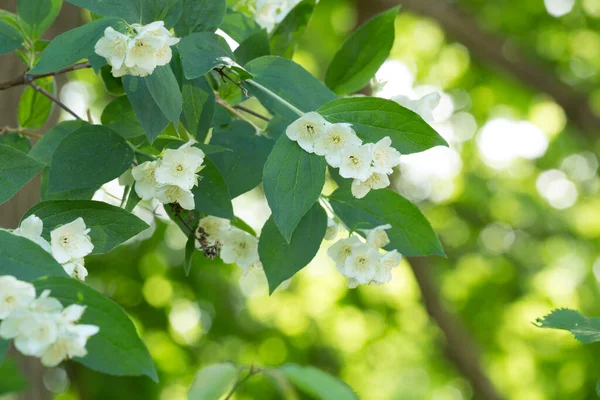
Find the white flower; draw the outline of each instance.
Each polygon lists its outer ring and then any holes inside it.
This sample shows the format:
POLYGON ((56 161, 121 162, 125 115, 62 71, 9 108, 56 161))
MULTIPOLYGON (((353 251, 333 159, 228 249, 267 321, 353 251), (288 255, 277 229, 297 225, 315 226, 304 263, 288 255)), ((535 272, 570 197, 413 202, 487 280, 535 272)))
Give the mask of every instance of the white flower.
POLYGON ((371 165, 372 159, 371 144, 365 144, 365 145, 354 147, 349 147, 343 150, 341 156, 341 160, 339 170, 340 175, 345 178, 352 178, 364 181, 368 179, 371 175, 371 165))
POLYGON ((379 264, 382 255, 374 248, 364 243, 360 243, 352 247, 351 253, 347 258, 344 265, 345 275, 350 278, 354 278, 361 284, 368 284, 374 277, 376 268, 379 264))
POLYGON ((301 148, 310 153, 314 151, 315 143, 324 135, 329 124, 322 116, 315 112, 310 112, 305 114, 287 127, 286 132, 287 136, 292 140, 297 141, 297 142, 301 148))
POLYGON ((380 173, 372 173, 370 177, 366 181, 361 181, 357 179, 354 180, 351 187, 351 191, 354 197, 360 199, 366 196, 371 190, 382 189, 387 187, 390 185, 390 181, 388 175, 380 173))
POLYGON ((199 221, 199 228, 202 228, 207 235, 208 243, 212 246, 218 241, 222 244, 224 243, 224 239, 227 233, 231 228, 231 224, 229 220, 212 216, 207 217, 203 218, 199 221))
POLYGON ((128 45, 130 39, 128 36, 116 31, 112 27, 108 27, 105 29, 104 36, 95 44, 95 52, 100 56, 104 57, 111 66, 115 69, 120 69, 123 65, 127 53, 128 45))
POLYGON ((333 219, 329 218, 328 217, 327 226, 324 239, 327 240, 334 240, 337 236, 339 232, 339 226, 333 219))
POLYGON ((22 221, 19 227, 11 233, 17 236, 24 237, 36 243, 46 251, 51 253, 51 248, 49 243, 42 237, 43 225, 43 221, 38 217, 34 215, 31 215, 22 221))
POLYGON ((197 182, 197 178, 196 174, 203 161, 204 154, 201 150, 194 147, 186 147, 182 149, 170 149, 166 150, 159 165, 156 170, 155 175, 156 181, 161 184, 175 185, 188 190, 192 189, 197 182))
POLYGON ((351 236, 348 238, 338 240, 335 244, 330 247, 327 252, 328 256, 336 263, 336 267, 341 274, 345 276, 345 263, 347 258, 352 254, 352 250, 354 246, 362 243, 358 237, 354 236, 351 236))
POLYGON ((200 166, 203 162, 205 157, 205 153, 201 149, 194 146, 197 142, 194 140, 190 140, 184 144, 179 147, 178 150, 182 151, 185 155, 191 162, 195 162, 200 166))
POLYGON ((147 70, 138 66, 134 66, 129 68, 124 65, 121 68, 117 69, 113 67, 111 71, 114 77, 121 77, 127 75, 129 75, 141 77, 145 77, 154 71, 152 70, 147 70))
POLYGON ((161 203, 165 204, 178 203, 184 209, 189 210, 193 210, 195 207, 194 197, 191 191, 182 188, 178 186, 172 185, 164 185, 159 187, 156 193, 156 197, 161 203))
POLYGON ((132 174, 132 170, 128 168, 118 179, 118 181, 119 185, 124 186, 131 186, 134 184, 135 180, 132 174))
POLYGON ((433 115, 433 111, 438 105, 440 101, 440 94, 436 92, 432 92, 416 100, 412 100, 405 96, 400 95, 398 96, 392 97, 392 100, 409 109, 418 114, 427 122, 433 122, 434 118, 433 115))
POLYGON ((83 357, 87 355, 87 351, 85 347, 89 338, 99 332, 99 327, 92 325, 76 325, 64 324, 59 331, 57 338, 46 350, 41 357, 41 364, 47 367, 54 367, 61 363, 63 360, 70 359, 74 357, 83 357))
POLYGON ((392 142, 389 137, 385 137, 372 146, 372 171, 390 175, 393 171, 393 168, 400 164, 400 153, 395 148, 391 147, 392 142))
POLYGON ((79 280, 84 281, 88 274, 88 272, 84 265, 84 258, 74 259, 62 265, 64 270, 68 274, 72 277, 79 280))
POLYGON ((384 247, 390 243, 390 239, 385 231, 393 227, 389 224, 385 224, 387 225, 382 225, 370 230, 362 230, 366 236, 367 244, 377 249, 384 247))
POLYGON ((397 267, 401 260, 401 254, 396 250, 394 250, 389 252, 382 256, 379 263, 375 269, 375 273, 373 279, 370 283, 370 285, 378 285, 390 282, 392 278, 391 271, 393 268, 397 267))
POLYGON ((301 0, 258 0, 256 4, 255 17, 256 22, 262 27, 266 29, 270 32, 279 23, 283 21, 286 16, 300 1, 301 0))
POLYGON ((155 173, 159 163, 158 161, 148 161, 132 168, 132 174, 135 180, 135 190, 139 197, 144 200, 149 200, 156 196, 157 187, 158 185, 155 177, 155 173))
POLYGON ((35 298, 36 294, 34 286, 29 283, 21 281, 12 276, 0 276, 0 320, 6 318, 14 311, 28 306, 35 298))
POLYGON ((220 256, 223 261, 228 264, 234 263, 243 269, 247 269, 251 265, 259 261, 258 252, 258 240, 253 236, 237 228, 232 228, 225 236, 223 246, 220 252, 220 256))
POLYGON ((133 25, 136 30, 140 35, 144 35, 156 38, 162 41, 165 45, 171 46, 177 44, 181 39, 173 37, 172 33, 164 27, 164 21, 156 21, 149 24, 142 26, 138 24, 133 25))
POLYGON ((346 148, 360 146, 362 143, 361 139, 355 133, 350 124, 343 124, 332 124, 328 126, 324 134, 318 138, 314 146, 314 152, 319 155, 325 156, 327 163, 331 166, 336 168, 340 166, 341 156, 342 151, 346 148))
POLYGON ((153 71, 157 65, 157 52, 161 50, 165 44, 163 39, 160 37, 153 36, 146 33, 140 33, 135 37, 130 40, 127 47, 127 52, 124 64, 126 67, 131 68, 136 66, 148 71, 153 71))
POLYGON ((70 260, 82 258, 91 253, 94 247, 88 234, 90 230, 86 226, 82 218, 79 218, 72 222, 54 229, 51 233, 51 243, 52 253, 55 259, 61 264, 69 262, 70 260))

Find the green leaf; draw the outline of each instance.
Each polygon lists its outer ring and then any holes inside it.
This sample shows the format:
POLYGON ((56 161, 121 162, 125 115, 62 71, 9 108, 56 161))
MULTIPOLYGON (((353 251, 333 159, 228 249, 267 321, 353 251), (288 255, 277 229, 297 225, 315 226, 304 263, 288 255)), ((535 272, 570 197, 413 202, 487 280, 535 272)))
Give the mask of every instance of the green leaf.
POLYGON ((0 364, 0 376, 2 376, 2 379, 0 379, 0 397, 11 393, 15 393, 24 391, 28 387, 28 383, 25 378, 22 374, 18 369, 15 362, 12 360, 6 360, 0 364))
POLYGON ((10 341, 9 340, 5 340, 0 338, 0 365, 3 363, 7 352, 10 345, 10 341))
POLYGON ((141 5, 140 0, 67 0, 66 1, 80 7, 85 8, 94 13, 102 16, 111 17, 118 17, 129 23, 140 23, 141 19, 140 7, 141 5))
POLYGON ((37 75, 56 71, 72 64, 94 53, 94 47, 96 43, 102 36, 106 27, 116 25, 120 20, 116 18, 104 18, 87 23, 84 25, 66 32, 53 39, 43 52, 39 61, 28 74, 37 75))
POLYGON ((125 93, 122 82, 122 79, 119 77, 114 77, 112 73, 112 67, 108 65, 103 65, 100 70, 102 81, 107 92, 110 94, 119 96, 125 93))
POLYGON ((241 12, 228 9, 220 28, 222 30, 226 33, 233 39, 239 43, 241 43, 253 34, 262 29, 262 27, 250 17, 241 12))
POLYGON ((282 236, 276 225, 272 216, 268 220, 263 227, 259 241, 259 254, 268 282, 271 295, 280 284, 294 275, 307 265, 316 256, 324 237, 327 226, 327 216, 320 204, 316 203, 312 207, 300 221, 289 242, 282 236))
POLYGON ((278 368, 291 382, 308 395, 320 400, 358 400, 357 396, 347 384, 325 372, 311 366, 302 366, 295 364, 287 364, 278 368))
POLYGON ((4 20, 0 20, 0 54, 8 53, 19 48, 24 40, 19 30, 9 23, 4 20))
POLYGON ((157 67, 152 74, 145 78, 148 89, 156 104, 168 120, 177 124, 182 111, 182 96, 176 79, 169 64, 161 67, 157 67))
POLYGON ((231 391, 239 376, 238 368, 232 363, 226 362, 207 365, 198 371, 190 388, 188 394, 188 400, 218 400, 231 391))
POLYGON ((266 29, 261 29, 244 40, 234 52, 235 58, 240 64, 245 64, 256 58, 269 55, 271 53, 268 35, 266 29))
POLYGON ((576 339, 582 343, 587 344, 600 341, 600 318, 588 318, 581 315, 578 311, 569 309, 556 309, 549 314, 536 320, 536 327, 566 330, 572 333, 576 339))
MULTIPOLYGON (((21 96, 19 101, 18 114, 18 122, 21 127, 32 129, 38 129, 42 127, 48 119, 52 111, 54 103, 49 98, 35 90, 33 87, 26 87, 21 96)), ((50 93, 54 95, 57 93, 53 76, 36 80, 36 84, 50 93)))
POLYGON ((33 214, 42 219, 44 225, 43 236, 49 240, 51 231, 61 225, 69 223, 80 217, 84 220, 85 224, 90 230, 90 237, 94 246, 93 254, 101 254, 106 253, 149 227, 146 223, 126 210, 101 202, 88 200, 62 201, 49 201, 39 203, 27 211, 23 219, 33 214))
POLYGON ((145 78, 130 76, 124 76, 122 80, 125 91, 139 123, 145 131, 148 140, 151 144, 161 132, 166 128, 169 123, 169 119, 164 115, 152 96, 149 89, 145 78))
POLYGON ((287 136, 283 135, 276 143, 266 162, 263 173, 263 182, 265 194, 275 222, 288 244, 296 227, 302 218, 314 204, 320 195, 325 182, 326 168, 326 163, 323 157, 304 151, 294 142, 290 140, 287 136))
POLYGON ((263 136, 257 135, 253 126, 244 121, 236 120, 229 127, 214 129, 211 142, 228 148, 234 151, 216 153, 209 157, 221 171, 229 189, 231 196, 234 198, 258 186, 262 180, 262 171, 268 156, 273 148, 273 141, 263 136))
POLYGON ((130 188, 129 195, 125 206, 125 210, 131 213, 141 200, 141 199, 137 193, 134 188, 135 184, 130 188))
POLYGON ((204 167, 199 174, 200 178, 198 185, 191 190, 194 195, 195 205, 195 210, 206 214, 228 219, 234 219, 233 208, 229 191, 226 182, 218 168, 209 160, 205 158, 204 167))
POLYGON ((89 126, 86 122, 78 120, 71 121, 64 121, 54 126, 42 136, 42 137, 29 152, 29 156, 45 164, 50 165, 55 151, 61 141, 71 133, 83 126, 89 126))
POLYGON ((7 133, 0 136, 0 144, 16 149, 24 153, 28 153, 31 148, 31 144, 30 140, 26 137, 19 134, 15 132, 7 133))
POLYGON ((194 252, 196 248, 196 241, 195 232, 191 232, 188 237, 186 244, 185 251, 184 268, 186 276, 189 275, 192 265, 192 261, 194 252))
POLYGON ((117 178, 130 167, 133 161, 133 151, 125 140, 115 132, 105 126, 95 125, 90 125, 82 127, 71 133, 61 141, 54 153, 51 165, 49 185, 50 192, 57 192, 69 190, 96 187, 117 178))
POLYGON ((102 113, 101 118, 102 124, 110 128, 126 139, 129 139, 145 135, 144 129, 140 124, 137 117, 127 96, 121 96, 112 100, 105 108, 102 113))
POLYGON ((100 189, 100 186, 96 186, 91 188, 77 189, 65 191, 57 192, 49 192, 50 168, 45 168, 42 173, 41 180, 41 201, 62 200, 90 200, 94 195, 96 191, 100 189))
POLYGON ((241 219, 242 218, 236 216, 235 220, 231 222, 231 225, 236 227, 246 232, 255 237, 257 237, 256 231, 247 223, 241 219))
POLYGON ((299 117, 298 113, 284 103, 287 103, 301 112, 315 111, 324 104, 335 99, 335 94, 331 91, 316 78, 299 65, 288 59, 274 56, 266 56, 250 61, 245 67, 255 78, 248 82, 250 93, 258 98, 271 114, 277 114, 293 121, 299 117))
POLYGON ((200 32, 189 35, 183 38, 179 45, 179 49, 181 56, 184 75, 187 79, 193 79, 201 76, 207 73, 214 68, 222 66, 232 66, 234 56, 224 38, 209 32, 200 32))
POLYGON ((407 257, 435 255, 445 256, 442 246, 429 223, 418 208, 396 192, 386 189, 372 191, 365 197, 359 200, 352 196, 349 184, 336 190, 329 198, 330 203, 338 217, 353 231, 360 229, 371 229, 381 225, 391 224, 392 228, 386 231, 391 241, 385 248, 389 250, 395 249, 407 257))
POLYGON ((214 32, 220 25, 225 17, 227 6, 226 0, 183 0, 183 12, 181 18, 175 26, 175 32, 177 36, 182 37, 186 36, 194 32, 214 32))
POLYGON ((273 55, 283 56, 281 57, 291 58, 295 49, 304 33, 312 15, 316 4, 315 0, 304 0, 298 4, 287 14, 285 18, 275 29, 271 36, 270 45, 273 55))
POLYGON ((403 154, 417 153, 439 145, 448 146, 447 142, 429 125, 417 114, 393 101, 385 99, 372 97, 356 97, 335 100, 322 106, 317 110, 324 118, 333 123, 351 123, 358 136, 367 142, 374 143, 387 136, 391 138, 394 147, 403 154))
POLYGON ((11 147, 0 144, 0 204, 4 203, 14 196, 22 187, 34 177, 44 168, 44 164, 41 163, 18 150, 11 147))
MULTIPOLYGON (((169 29, 175 25, 179 20, 182 14, 182 6, 183 0, 150 0, 152 1, 144 0, 136 0, 139 4, 138 13, 141 17, 142 24, 148 24, 155 21, 164 21, 166 29, 169 29)), ((133 0, 124 0, 128 2, 133 0)))
POLYGON ((17 0, 17 9, 19 21, 25 31, 30 38, 38 38, 48 29, 57 17, 62 5, 62 0, 17 0))
POLYGON ((326 73, 325 84, 339 95, 349 94, 357 91, 366 86, 389 55, 392 48, 395 37, 394 21, 398 13, 399 7, 395 7, 371 19, 352 34, 344 43, 335 55, 326 73))
POLYGON ((208 134, 212 122, 215 109, 215 96, 213 91, 205 77, 200 77, 190 80, 185 79, 182 86, 183 106, 183 111, 181 117, 181 121, 190 134, 192 134, 198 141, 203 142, 208 134))
POLYGON ((135 326, 124 311, 115 302, 99 293, 80 281, 70 278, 51 277, 38 280, 34 282, 37 291, 50 290, 51 296, 59 300, 65 307, 75 303, 86 307, 81 323, 99 326, 99 333, 91 337, 87 343, 86 348, 89 354, 83 358, 74 359, 89 368, 107 374, 119 376, 145 375, 157 382, 158 377, 149 353, 144 344, 137 334, 135 326))
POLYGON ((61 265, 56 262, 52 255, 47 252, 34 242, 23 237, 16 236, 4 230, 0 230, 0 276, 5 275, 11 275, 20 280, 29 281, 45 276, 67 276, 61 265))

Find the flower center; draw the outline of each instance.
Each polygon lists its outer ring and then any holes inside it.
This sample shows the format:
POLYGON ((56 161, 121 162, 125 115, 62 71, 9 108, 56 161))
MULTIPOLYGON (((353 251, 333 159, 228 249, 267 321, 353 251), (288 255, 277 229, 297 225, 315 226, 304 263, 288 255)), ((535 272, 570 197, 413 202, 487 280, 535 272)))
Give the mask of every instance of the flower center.
POLYGON ((354 156, 350 156, 350 161, 352 165, 357 166, 360 164, 360 160, 359 158, 354 156))
POLYGON ((5 302, 9 304, 13 303, 15 301, 15 297, 13 296, 8 296, 5 298, 5 302))
POLYGON ((60 238, 60 242, 65 248, 69 243, 70 239, 69 236, 65 235, 60 238))

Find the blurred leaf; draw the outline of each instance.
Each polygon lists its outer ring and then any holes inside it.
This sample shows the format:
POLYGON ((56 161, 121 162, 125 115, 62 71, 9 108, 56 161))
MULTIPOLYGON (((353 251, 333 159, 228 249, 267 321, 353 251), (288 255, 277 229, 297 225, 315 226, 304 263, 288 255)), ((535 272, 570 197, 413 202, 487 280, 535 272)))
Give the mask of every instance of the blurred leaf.
POLYGON ((14 196, 22 187, 34 177, 44 168, 43 164, 14 148, 0 144, 0 204, 4 203, 14 196))
POLYGON ((600 318, 588 318, 583 316, 577 311, 569 309, 556 309, 549 314, 536 320, 536 326, 543 328, 557 329, 570 331, 574 336, 576 340, 586 344, 592 343, 600 341, 600 318))
POLYGON ((231 222, 231 225, 236 227, 250 234, 255 237, 257 236, 256 231, 248 224, 239 217, 238 218, 237 215, 235 220, 231 222))
POLYGON ((182 95, 175 77, 169 65, 164 66, 157 67, 154 72, 145 78, 146 83, 149 91, 156 104, 164 115, 168 119, 176 125, 182 112, 182 95))
POLYGON ((327 215, 319 204, 315 203, 299 222, 289 242, 282 236, 275 223, 272 215, 263 227, 259 241, 259 254, 268 282, 270 295, 281 283, 290 278, 307 265, 315 257, 323 240, 327 226, 327 215))
POLYGON ((270 48, 268 35, 266 30, 261 29, 244 40, 234 52, 235 58, 240 64, 244 65, 254 59, 271 54, 270 53, 270 48))
POLYGON ((148 350, 138 335, 135 326, 124 311, 113 301, 78 280, 67 277, 51 277, 36 280, 34 284, 39 294, 44 290, 50 290, 52 296, 60 301, 65 307, 75 303, 87 307, 79 323, 99 326, 99 333, 91 337, 86 346, 88 356, 74 359, 91 369, 111 375, 121 376, 146 375, 158 383, 158 377, 148 350))
POLYGON ((231 391, 238 379, 239 373, 238 369, 233 363, 223 362, 222 363, 212 364, 200 369, 196 375, 188 393, 188 400, 218 400, 231 391))
POLYGON ((191 135, 193 135, 198 141, 203 142, 208 134, 212 122, 216 104, 214 92, 205 77, 200 77, 190 80, 184 79, 182 87, 183 105, 183 111, 181 117, 181 121, 191 135))
POLYGON ((316 2, 315 0, 304 0, 299 3, 289 12, 281 23, 276 27, 271 36, 270 43, 272 54, 288 58, 291 58, 295 49, 304 33, 313 13, 316 2))
POLYGON ((325 372, 310 366, 301 366, 294 364, 287 364, 278 368, 288 379, 304 392, 320 400, 358 400, 357 396, 347 384, 325 372))
POLYGON ((86 226, 91 229, 89 234, 94 246, 93 254, 101 254, 106 253, 149 227, 146 223, 126 210, 103 202, 87 200, 48 201, 39 203, 27 211, 23 219, 33 214, 42 219, 44 225, 43 236, 49 240, 51 231, 61 225, 69 223, 80 217, 84 219, 86 226))
POLYGON ((284 135, 279 138, 267 160, 264 168, 263 177, 264 191, 275 223, 285 239, 289 244, 293 233, 301 219, 313 206, 320 195, 325 182, 326 163, 323 157, 304 151, 294 142, 284 135))
POLYGON ((352 34, 334 56, 326 74, 325 81, 326 85, 339 95, 354 93, 368 84, 370 80, 388 57, 394 43, 395 35, 394 22, 398 13, 399 7, 395 7, 371 19, 352 34))
POLYGON ((366 142, 375 143, 388 135, 391 139, 394 147, 403 154, 417 153, 439 145, 448 146, 447 142, 428 124, 417 114, 410 110, 403 107, 391 100, 371 97, 356 97, 354 98, 345 98, 332 101, 322 106, 318 111, 324 118, 333 123, 350 123, 358 136, 366 142))
POLYGON ((188 239, 186 243, 185 249, 184 268, 186 276, 189 275, 192 265, 193 255, 196 248, 196 240, 195 231, 189 234, 188 239))
POLYGON ((204 167, 199 174, 200 178, 198 185, 191 190, 194 195, 195 205, 195 210, 206 214, 228 219, 234 219, 233 208, 229 191, 226 182, 218 168, 209 160, 205 158, 204 167))
POLYGON ((7 133, 0 135, 0 144, 16 149, 24 153, 28 153, 31 148, 31 144, 30 140, 26 137, 19 134, 15 132, 10 132, 12 133, 7 133))
MULTIPOLYGON (((54 105, 53 101, 33 88, 28 86, 24 90, 19 100, 18 115, 18 122, 21 127, 32 129, 38 129, 42 127, 48 119, 52 111, 54 105)), ((53 76, 36 80, 36 84, 51 94, 56 95, 56 89, 53 76)))
POLYGON ((125 76, 122 80, 125 91, 138 121, 144 130, 148 140, 151 144, 156 138, 169 124, 169 119, 163 113, 153 98, 148 87, 146 80, 143 78, 131 76, 125 76))
POLYGON ((227 4, 226 0, 183 0, 183 10, 181 18, 175 26, 175 32, 177 36, 182 37, 186 36, 194 32, 214 32, 221 24, 226 14, 227 4))
POLYGON ((390 250, 395 249, 407 257, 435 255, 445 256, 443 248, 431 226, 418 208, 396 192, 386 189, 372 191, 362 199, 356 199, 351 193, 349 185, 337 189, 328 199, 336 214, 351 230, 356 231, 360 229, 370 229, 387 224, 391 224, 392 228, 386 231, 391 241, 385 249, 390 250))
POLYGON ((108 65, 101 66, 101 75, 102 81, 107 92, 114 95, 121 95, 125 93, 123 86, 121 77, 114 77, 112 73, 112 67, 108 65))
POLYGON ((0 54, 8 53, 19 48, 24 40, 19 30, 9 23, 4 20, 0 20, 0 54))
POLYGON ((20 24, 30 38, 34 39, 40 37, 52 24, 58 15, 62 6, 62 0, 17 0, 17 12, 20 24))
POLYGON ((2 379, 0 379, 0 397, 8 394, 21 392, 25 390, 29 386, 27 380, 16 367, 16 363, 12 360, 6 360, 2 363, 0 363, 0 376, 2 376, 2 379))
POLYGON ((7 352, 10 345, 10 341, 9 340, 1 339, 0 337, 0 365, 3 363, 7 352))
POLYGON ((226 33, 233 39, 239 43, 241 43, 256 32, 262 29, 252 18, 238 11, 228 9, 221 25, 220 29, 226 33))
POLYGON ((224 38, 213 33, 205 32, 200 32, 189 35, 183 38, 179 45, 179 49, 182 59, 182 64, 184 75, 187 79, 192 79, 197 78, 207 73, 214 68, 222 66, 230 66, 233 61, 234 56, 224 38))
POLYGON ((129 139, 145 135, 145 132, 141 125, 127 96, 121 96, 112 100, 104 109, 101 116, 101 120, 102 124, 110 128, 126 139, 129 139))

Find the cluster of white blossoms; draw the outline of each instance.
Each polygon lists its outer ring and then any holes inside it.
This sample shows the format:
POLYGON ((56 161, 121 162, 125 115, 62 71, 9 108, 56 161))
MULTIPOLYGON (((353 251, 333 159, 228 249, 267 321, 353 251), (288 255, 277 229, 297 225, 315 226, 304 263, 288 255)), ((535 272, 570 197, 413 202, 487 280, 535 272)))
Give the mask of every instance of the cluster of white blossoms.
POLYGON ((270 32, 274 29, 275 26, 282 22, 287 15, 301 0, 257 0, 255 8, 255 19, 258 24, 270 32))
POLYGON ((388 175, 392 173, 394 168, 400 164, 400 154, 395 148, 391 147, 392 143, 390 137, 385 137, 376 143, 363 143, 349 124, 342 123, 332 124, 327 121, 319 114, 315 112, 308 112, 287 127, 286 133, 289 138, 297 142, 301 148, 308 152, 324 156, 330 167, 339 168, 339 172, 342 177, 354 179, 351 189, 353 195, 357 198, 362 198, 367 195, 369 191, 388 187, 390 183, 388 175))
POLYGON ((205 155, 201 149, 194 147, 195 141, 189 141, 177 149, 166 149, 161 159, 145 162, 132 168, 132 174, 135 181, 135 191, 142 200, 150 200, 155 198, 163 204, 177 203, 184 209, 192 211, 195 207, 192 188, 198 184, 198 173, 201 169, 205 155))
POLYGON ((164 27, 164 21, 156 21, 146 25, 134 24, 130 26, 129 34, 124 34, 115 30, 111 27, 106 28, 104 35, 95 45, 95 53, 105 58, 108 64, 112 66, 112 74, 116 77, 127 75, 139 76, 144 77, 152 73, 156 67, 168 64, 173 56, 170 46, 177 44, 180 39, 173 37, 172 33, 164 27))
POLYGON ((258 247, 258 239, 246 232, 236 227, 232 226, 229 220, 212 216, 208 216, 199 221, 199 227, 207 237, 209 245, 220 247, 220 257, 225 264, 237 264, 243 271, 244 276, 252 269, 262 269, 262 265, 259 260, 258 247))
POLYGON ((50 291, 46 290, 37 299, 35 289, 32 284, 18 280, 12 276, 0 276, 0 332, 0 337, 7 340, 14 339, 15 348, 24 355, 38 357, 43 365, 47 367, 54 367, 64 360, 76 357, 83 357, 87 354, 86 345, 89 338, 99 332, 99 327, 92 325, 77 324, 85 311, 85 307, 74 304, 65 308, 57 299, 49 297, 50 291))
POLYGON ((387 245, 390 241, 385 230, 391 228, 391 225, 383 225, 370 230, 363 230, 366 238, 366 241, 358 236, 352 236, 339 240, 332 246, 328 250, 329 257, 333 259, 339 272, 344 276, 349 278, 348 285, 350 288, 354 288, 361 284, 380 285, 388 282, 392 279, 391 270, 397 266, 401 260, 401 254, 396 250, 389 251, 386 253, 381 253, 381 248, 387 245))
POLYGON ((433 110, 439 105, 441 97, 439 93, 435 92, 431 92, 418 99, 412 99, 403 95, 396 95, 390 99, 418 114, 427 122, 430 123, 434 121, 433 110))
POLYGON ((26 238, 36 243, 55 258, 63 267, 70 276, 83 281, 89 273, 84 265, 84 257, 91 253, 94 247, 89 236, 89 231, 83 219, 79 218, 67 224, 58 227, 51 231, 50 236, 50 243, 42 237, 43 225, 43 221, 35 215, 31 215, 23 220, 18 228, 9 232, 14 235, 26 238))

